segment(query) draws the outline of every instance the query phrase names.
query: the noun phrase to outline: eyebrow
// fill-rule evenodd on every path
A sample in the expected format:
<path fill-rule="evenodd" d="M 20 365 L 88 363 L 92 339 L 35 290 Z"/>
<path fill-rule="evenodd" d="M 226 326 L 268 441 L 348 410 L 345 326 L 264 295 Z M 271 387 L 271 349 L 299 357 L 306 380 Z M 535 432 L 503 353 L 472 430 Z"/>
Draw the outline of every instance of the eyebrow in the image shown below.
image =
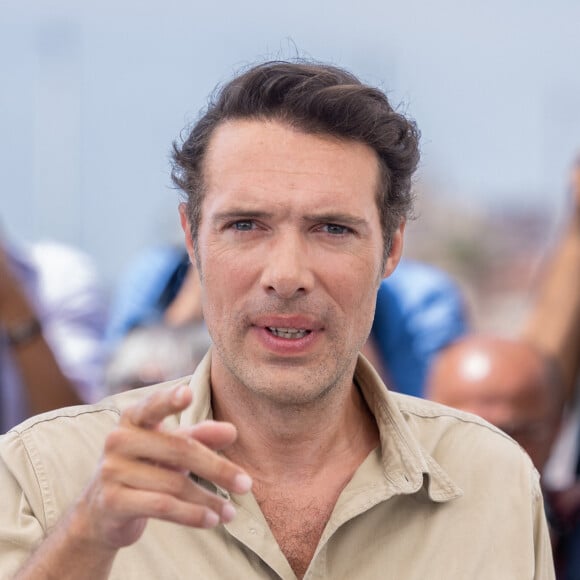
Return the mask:
<path fill-rule="evenodd" d="M 366 219 L 357 217 L 350 214 L 338 213 L 323 213 L 321 214 L 306 215 L 305 220 L 311 222 L 333 223 L 346 225 L 354 227 L 363 227 L 369 225 Z"/>
<path fill-rule="evenodd" d="M 218 212 L 213 215 L 212 221 L 216 223 L 224 222 L 233 219 L 248 219 L 252 218 L 265 219 L 273 217 L 273 214 L 260 210 L 233 209 L 225 211 Z"/>
<path fill-rule="evenodd" d="M 364 227 L 368 225 L 367 219 L 357 217 L 350 214 L 340 213 L 323 213 L 319 214 L 311 214 L 303 217 L 303 221 L 310 223 L 331 223 L 342 224 L 354 227 Z M 267 219 L 275 217 L 273 213 L 261 210 L 250 210 L 238 208 L 215 213 L 213 217 L 214 223 L 219 223 L 233 219 Z"/>

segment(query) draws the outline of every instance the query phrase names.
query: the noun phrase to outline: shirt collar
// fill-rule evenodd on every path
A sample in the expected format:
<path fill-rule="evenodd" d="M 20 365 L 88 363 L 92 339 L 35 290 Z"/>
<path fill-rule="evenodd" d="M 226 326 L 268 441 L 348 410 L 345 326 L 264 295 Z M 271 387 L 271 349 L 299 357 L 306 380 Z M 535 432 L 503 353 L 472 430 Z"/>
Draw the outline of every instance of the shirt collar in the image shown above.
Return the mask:
<path fill-rule="evenodd" d="M 406 494 L 417 493 L 423 486 L 432 502 L 443 502 L 460 497 L 463 493 L 437 461 L 424 450 L 409 425 L 408 418 L 400 411 L 395 395 L 388 390 L 378 374 L 366 359 L 360 354 L 355 373 L 355 380 L 376 420 L 380 434 L 381 458 L 384 476 L 390 483 L 395 493 Z"/>
<path fill-rule="evenodd" d="M 213 414 L 211 405 L 210 371 L 211 365 L 211 357 L 212 349 L 210 348 L 197 367 L 191 378 L 189 385 L 193 395 L 193 400 L 191 405 L 181 413 L 179 421 L 181 427 L 187 427 L 205 420 L 209 420 L 213 418 Z"/>
<path fill-rule="evenodd" d="M 385 478 L 395 494 L 414 494 L 424 487 L 430 499 L 435 502 L 444 502 L 460 497 L 463 493 L 434 458 L 423 449 L 409 426 L 406 418 L 398 407 L 395 395 L 390 393 L 375 370 L 361 354 L 355 372 L 355 380 L 376 420 L 380 435 L 382 469 Z M 193 402 L 180 416 L 180 426 L 185 427 L 212 418 L 210 378 L 211 358 L 212 349 L 210 349 L 198 366 L 190 381 L 190 387 L 193 392 Z"/>

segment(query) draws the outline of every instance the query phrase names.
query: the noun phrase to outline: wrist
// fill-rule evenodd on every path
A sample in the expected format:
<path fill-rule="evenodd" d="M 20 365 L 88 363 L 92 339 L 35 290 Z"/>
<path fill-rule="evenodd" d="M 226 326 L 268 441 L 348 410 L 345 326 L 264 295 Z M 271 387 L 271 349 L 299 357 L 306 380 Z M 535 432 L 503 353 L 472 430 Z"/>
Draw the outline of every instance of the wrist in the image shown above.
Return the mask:
<path fill-rule="evenodd" d="M 0 326 L 7 328 L 11 328 L 36 317 L 36 312 L 31 303 L 28 297 L 21 288 L 14 284 L 6 283 L 4 279 L 0 285 Z"/>
<path fill-rule="evenodd" d="M 118 552 L 119 547 L 110 545 L 103 541 L 96 532 L 94 522 L 88 509 L 84 502 L 84 498 L 81 498 L 72 508 L 65 517 L 65 533 L 71 545 L 75 545 L 79 554 L 85 553 L 99 561 L 104 562 L 112 562 Z"/>
<path fill-rule="evenodd" d="M 30 343 L 37 337 L 42 334 L 42 327 L 40 321 L 34 316 L 32 316 L 27 318 L 12 322 L 4 327 L 4 330 L 7 337 L 8 344 L 13 348 L 17 348 Z"/>
<path fill-rule="evenodd" d="M 31 580 L 59 578 L 75 580 L 79 578 L 86 578 L 106 580 L 110 575 L 116 551 L 104 550 L 85 536 L 86 530 L 79 524 L 74 507 L 59 523 L 52 532 L 33 554 L 17 576 L 18 580 Z"/>

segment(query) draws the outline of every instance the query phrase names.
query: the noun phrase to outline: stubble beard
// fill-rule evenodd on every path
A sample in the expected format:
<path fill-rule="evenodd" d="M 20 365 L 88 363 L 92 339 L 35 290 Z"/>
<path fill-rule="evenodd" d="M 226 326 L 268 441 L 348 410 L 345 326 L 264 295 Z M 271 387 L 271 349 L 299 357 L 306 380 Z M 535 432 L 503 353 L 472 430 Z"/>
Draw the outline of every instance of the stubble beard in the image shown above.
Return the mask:
<path fill-rule="evenodd" d="M 262 361 L 256 361 L 245 356 L 243 346 L 250 324 L 245 318 L 232 320 L 222 327 L 232 329 L 230 337 L 224 341 L 220 336 L 213 337 L 215 353 L 230 379 L 229 384 L 221 386 L 239 399 L 247 398 L 248 402 L 259 400 L 279 408 L 289 410 L 293 409 L 302 410 L 307 406 L 322 404 L 336 389 L 351 387 L 357 356 L 365 340 L 359 341 L 348 350 L 339 348 L 341 342 L 346 342 L 326 326 L 324 331 L 327 335 L 324 353 L 317 359 L 305 361 L 299 358 L 288 360 L 266 354 Z"/>

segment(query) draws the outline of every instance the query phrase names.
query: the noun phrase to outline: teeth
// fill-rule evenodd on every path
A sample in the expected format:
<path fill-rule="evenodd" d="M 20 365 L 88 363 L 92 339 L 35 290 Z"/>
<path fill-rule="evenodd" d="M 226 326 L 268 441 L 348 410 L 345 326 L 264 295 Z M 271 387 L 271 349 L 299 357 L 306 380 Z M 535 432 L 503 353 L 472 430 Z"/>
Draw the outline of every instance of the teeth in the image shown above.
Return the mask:
<path fill-rule="evenodd" d="M 269 331 L 276 336 L 288 339 L 298 339 L 303 337 L 307 335 L 310 331 L 303 329 L 288 328 L 284 328 L 268 327 Z"/>

